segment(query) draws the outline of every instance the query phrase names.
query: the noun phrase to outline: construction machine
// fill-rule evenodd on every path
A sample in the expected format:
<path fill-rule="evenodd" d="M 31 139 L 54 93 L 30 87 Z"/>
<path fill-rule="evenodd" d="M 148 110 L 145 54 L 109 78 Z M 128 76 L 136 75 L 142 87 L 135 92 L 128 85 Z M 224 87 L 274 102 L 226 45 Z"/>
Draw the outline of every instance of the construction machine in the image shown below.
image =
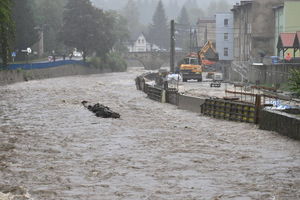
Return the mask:
<path fill-rule="evenodd" d="M 186 56 L 181 62 L 179 66 L 179 73 L 181 74 L 183 82 L 185 82 L 190 79 L 195 79 L 199 82 L 202 81 L 202 73 L 203 71 L 207 71 L 209 73 L 213 73 L 215 70 L 212 69 L 212 67 L 218 60 L 218 55 L 215 50 L 211 41 L 208 41 L 198 53 L 191 53 Z"/>
<path fill-rule="evenodd" d="M 198 53 L 199 63 L 202 66 L 203 72 L 207 72 L 207 78 L 213 78 L 216 71 L 216 67 L 214 66 L 219 59 L 218 53 L 216 51 L 211 41 L 207 41 L 206 43 Z"/>
<path fill-rule="evenodd" d="M 183 83 L 190 79 L 194 79 L 198 81 L 198 82 L 202 81 L 202 68 L 200 64 L 199 63 L 198 55 L 195 53 L 190 53 L 182 60 L 180 65 L 179 68 L 179 72 L 181 75 Z"/>

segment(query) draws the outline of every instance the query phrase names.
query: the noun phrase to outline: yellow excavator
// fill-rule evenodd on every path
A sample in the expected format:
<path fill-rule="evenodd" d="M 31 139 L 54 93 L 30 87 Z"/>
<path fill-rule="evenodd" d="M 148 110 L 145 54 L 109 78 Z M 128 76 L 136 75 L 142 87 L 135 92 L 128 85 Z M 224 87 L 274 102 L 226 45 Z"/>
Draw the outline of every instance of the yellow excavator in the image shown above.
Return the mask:
<path fill-rule="evenodd" d="M 212 71 L 207 73 L 213 73 L 214 70 L 211 70 L 211 66 L 215 64 L 218 59 L 218 55 L 211 41 L 208 41 L 198 53 L 191 53 L 186 56 L 181 62 L 179 66 L 179 73 L 181 74 L 183 82 L 185 82 L 190 79 L 195 79 L 199 82 L 202 81 L 202 72 L 205 71 Z"/>
<path fill-rule="evenodd" d="M 214 66 L 219 59 L 218 53 L 216 51 L 211 41 L 207 41 L 205 45 L 203 47 L 198 53 L 199 63 L 202 67 L 203 72 L 207 72 L 207 78 L 212 78 L 215 72 L 216 72 L 216 68 Z"/>

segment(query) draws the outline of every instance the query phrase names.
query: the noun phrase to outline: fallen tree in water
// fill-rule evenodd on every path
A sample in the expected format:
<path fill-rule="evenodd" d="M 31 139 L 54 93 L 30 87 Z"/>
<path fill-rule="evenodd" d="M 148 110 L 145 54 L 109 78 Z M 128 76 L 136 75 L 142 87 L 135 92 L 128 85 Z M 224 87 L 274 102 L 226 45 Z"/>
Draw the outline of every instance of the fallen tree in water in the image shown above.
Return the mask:
<path fill-rule="evenodd" d="M 98 117 L 107 118 L 120 118 L 120 114 L 113 111 L 108 107 L 98 103 L 93 105 L 87 103 L 89 102 L 85 101 L 82 101 L 83 106 L 92 112 Z"/>

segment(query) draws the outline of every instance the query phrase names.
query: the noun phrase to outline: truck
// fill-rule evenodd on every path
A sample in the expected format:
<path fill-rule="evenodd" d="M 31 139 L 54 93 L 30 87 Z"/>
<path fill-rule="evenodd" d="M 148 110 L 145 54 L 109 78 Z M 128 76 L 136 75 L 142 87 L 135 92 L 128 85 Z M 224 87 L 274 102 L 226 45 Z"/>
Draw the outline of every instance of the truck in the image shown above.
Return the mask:
<path fill-rule="evenodd" d="M 181 74 L 182 80 L 183 82 L 187 82 L 187 80 L 192 79 L 194 79 L 201 83 L 202 79 L 202 68 L 200 64 L 199 63 L 198 57 L 196 53 L 191 53 L 187 55 L 182 61 L 179 68 L 179 73 Z"/>
<path fill-rule="evenodd" d="M 202 80 L 202 74 L 204 67 L 208 71 L 210 71 L 211 66 L 216 63 L 217 60 L 218 62 L 218 55 L 215 50 L 211 41 L 208 41 L 201 49 L 198 53 L 191 53 L 186 56 L 181 62 L 179 66 L 179 73 L 181 74 L 183 82 L 185 82 L 190 79 L 194 79 L 201 83 Z M 208 74 L 210 73 L 212 72 L 208 72 Z"/>

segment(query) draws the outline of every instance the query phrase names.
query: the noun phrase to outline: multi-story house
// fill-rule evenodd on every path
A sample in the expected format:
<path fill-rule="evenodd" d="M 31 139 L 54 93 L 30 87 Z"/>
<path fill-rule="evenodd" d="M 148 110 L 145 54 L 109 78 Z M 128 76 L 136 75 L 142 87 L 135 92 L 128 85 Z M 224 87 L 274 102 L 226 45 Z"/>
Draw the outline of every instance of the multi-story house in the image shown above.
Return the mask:
<path fill-rule="evenodd" d="M 232 10 L 234 17 L 234 60 L 239 61 L 246 61 L 261 62 L 264 56 L 270 56 L 274 55 L 275 33 L 275 19 L 274 15 L 273 8 L 280 3 L 284 3 L 284 0 L 251 0 L 247 1 L 242 1 L 238 4 L 236 4 Z"/>
<path fill-rule="evenodd" d="M 199 19 L 197 23 L 197 37 L 198 47 L 201 48 L 204 46 L 207 41 L 212 41 L 214 45 L 216 41 L 216 34 L 215 36 L 216 26 L 216 20 L 214 19 Z"/>
<path fill-rule="evenodd" d="M 215 34 L 216 40 L 216 51 L 218 52 L 219 56 L 219 60 L 224 61 L 229 61 L 233 60 L 233 14 L 231 13 L 217 13 L 216 16 L 216 30 Z"/>

